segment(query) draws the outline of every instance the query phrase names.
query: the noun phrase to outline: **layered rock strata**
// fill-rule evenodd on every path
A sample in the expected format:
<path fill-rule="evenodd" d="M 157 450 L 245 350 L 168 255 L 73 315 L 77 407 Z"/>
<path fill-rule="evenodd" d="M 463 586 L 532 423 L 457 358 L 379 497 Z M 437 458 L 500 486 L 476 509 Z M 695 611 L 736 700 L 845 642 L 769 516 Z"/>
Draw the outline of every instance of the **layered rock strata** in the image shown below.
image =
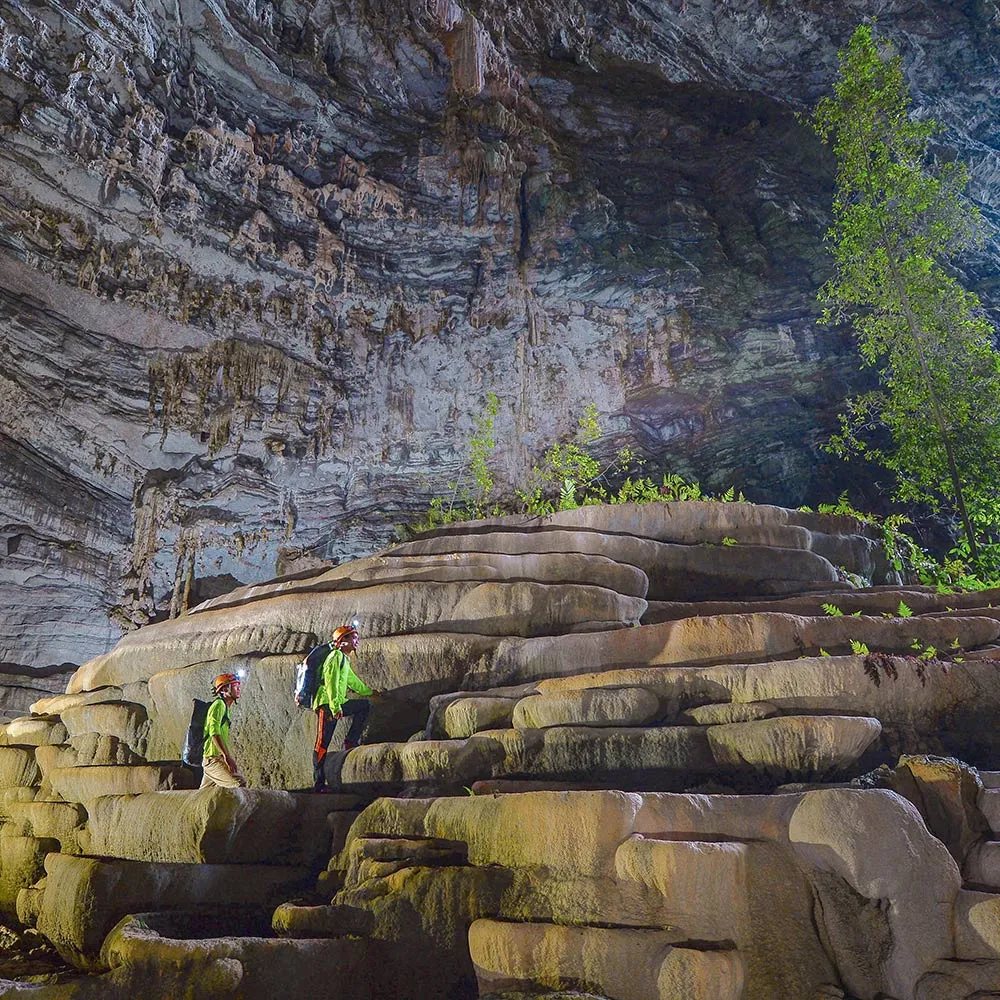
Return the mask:
<path fill-rule="evenodd" d="M 6 4 L 0 32 L 0 467 L 0 661 L 26 666 L 82 662 L 114 645 L 119 623 L 132 627 L 170 609 L 320 558 L 343 560 L 376 549 L 467 469 L 467 443 L 490 390 L 499 394 L 497 481 L 521 483 L 548 443 L 571 439 L 586 403 L 600 412 L 602 460 L 628 443 L 656 475 L 669 467 L 720 491 L 733 483 L 750 497 L 816 504 L 843 489 L 843 472 L 819 449 L 848 390 L 858 385 L 857 361 L 845 332 L 817 325 L 816 290 L 830 271 L 822 240 L 829 214 L 833 162 L 798 116 L 835 80 L 837 50 L 873 9 L 861 0 L 831 6 L 735 0 L 440 2 L 147 4 L 133 10 L 114 0 L 91 0 L 86 17 L 64 0 Z M 879 6 L 879 31 L 898 44 L 920 113 L 942 121 L 942 145 L 971 164 L 973 200 L 996 222 L 998 20 L 993 2 L 887 1 Z M 994 312 L 996 237 L 988 230 L 986 252 L 961 264 Z"/>

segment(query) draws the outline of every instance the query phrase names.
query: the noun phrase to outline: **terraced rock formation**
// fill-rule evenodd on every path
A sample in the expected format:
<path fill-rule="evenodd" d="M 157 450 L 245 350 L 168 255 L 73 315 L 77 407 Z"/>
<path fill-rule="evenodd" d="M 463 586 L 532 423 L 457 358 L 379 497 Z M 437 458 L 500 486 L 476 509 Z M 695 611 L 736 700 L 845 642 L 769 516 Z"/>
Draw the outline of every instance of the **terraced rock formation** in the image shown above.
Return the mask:
<path fill-rule="evenodd" d="M 41 934 L 76 972 L 57 982 L 1 986 L 0 995 L 51 1000 L 133 997 L 268 998 L 287 992 L 317 996 L 332 983 L 349 1000 L 587 994 L 617 1000 L 978 1000 L 1000 995 L 1000 697 L 1000 594 L 945 595 L 893 581 L 858 589 L 849 580 L 888 571 L 876 540 L 856 521 L 746 504 L 692 503 L 588 508 L 540 519 L 510 518 L 451 527 L 361 561 L 223 594 L 175 620 L 143 628 L 73 674 L 65 693 L 37 700 L 30 714 L 8 723 L 0 753 L 0 912 Z M 328 758 L 333 795 L 295 791 L 311 782 L 312 716 L 293 707 L 295 662 L 318 639 L 355 614 L 363 620 L 355 670 L 378 689 L 367 743 Z M 176 761 L 192 697 L 204 695 L 211 676 L 237 666 L 248 671 L 232 734 L 250 789 L 194 789 L 196 774 Z"/>
<path fill-rule="evenodd" d="M 29 667 L 82 662 L 112 647 L 119 631 L 245 582 L 373 552 L 467 465 L 465 444 L 488 391 L 499 393 L 497 479 L 519 481 L 547 443 L 571 436 L 585 404 L 599 408 L 604 457 L 626 442 L 649 463 L 763 500 L 816 504 L 842 490 L 844 471 L 817 447 L 860 373 L 847 333 L 817 324 L 816 290 L 830 270 L 822 239 L 829 217 L 833 162 L 798 115 L 830 89 L 838 50 L 875 8 L 869 0 L 828 4 L 749 0 L 368 0 L 364 2 L 16 0 L 0 16 L 0 581 L 0 661 Z M 898 44 L 920 113 L 943 123 L 942 156 L 960 155 L 972 172 L 971 195 L 993 227 L 997 220 L 999 19 L 995 0 L 879 0 L 879 30 Z M 997 229 L 992 227 L 982 253 L 962 262 L 964 276 L 996 316 Z"/>

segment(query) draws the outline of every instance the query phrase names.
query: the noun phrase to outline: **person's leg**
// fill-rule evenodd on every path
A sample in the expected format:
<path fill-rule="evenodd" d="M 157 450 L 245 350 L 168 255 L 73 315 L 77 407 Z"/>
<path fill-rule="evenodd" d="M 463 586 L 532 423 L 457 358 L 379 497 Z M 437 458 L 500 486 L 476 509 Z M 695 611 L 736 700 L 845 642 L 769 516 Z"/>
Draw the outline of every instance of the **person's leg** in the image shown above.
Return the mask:
<path fill-rule="evenodd" d="M 351 718 L 351 724 L 344 743 L 345 749 L 353 748 L 360 744 L 364 729 L 370 710 L 370 702 L 366 699 L 353 699 L 345 702 L 342 708 L 343 715 Z"/>
<path fill-rule="evenodd" d="M 203 768 L 204 772 L 201 787 L 206 787 L 212 784 L 223 787 L 245 787 L 245 780 L 239 775 L 234 775 L 230 772 L 222 758 L 214 757 L 203 760 Z"/>
<path fill-rule="evenodd" d="M 324 788 L 325 782 L 323 764 L 335 726 L 336 721 L 327 706 L 321 706 L 317 711 L 317 737 L 313 755 L 314 769 L 314 788 L 318 790 Z"/>

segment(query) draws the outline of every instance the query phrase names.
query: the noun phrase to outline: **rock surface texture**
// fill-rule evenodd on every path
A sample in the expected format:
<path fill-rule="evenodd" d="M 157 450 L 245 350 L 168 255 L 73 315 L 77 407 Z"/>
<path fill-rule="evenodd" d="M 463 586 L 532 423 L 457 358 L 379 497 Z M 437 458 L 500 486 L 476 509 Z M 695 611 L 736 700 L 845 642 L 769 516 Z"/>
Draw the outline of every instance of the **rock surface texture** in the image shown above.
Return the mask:
<path fill-rule="evenodd" d="M 831 428 L 836 407 L 859 376 L 847 335 L 816 324 L 815 290 L 829 271 L 822 247 L 831 192 L 831 161 L 795 114 L 811 105 L 834 79 L 837 49 L 873 7 L 859 0 L 836 5 L 699 0 L 511 2 L 444 0 L 150 2 L 31 0 L 2 5 L 0 48 L 0 664 L 77 664 L 114 646 L 119 630 L 243 583 L 373 551 L 457 476 L 487 391 L 500 394 L 498 476 L 518 482 L 543 445 L 570 436 L 586 403 L 598 405 L 605 456 L 627 442 L 656 470 L 673 468 L 723 490 L 732 482 L 754 498 L 814 503 L 837 493 L 817 443 Z M 944 124 L 944 143 L 971 164 L 973 197 L 996 222 L 999 19 L 994 2 L 888 1 L 878 5 L 879 29 L 898 43 L 919 106 Z M 993 235 L 983 254 L 963 265 L 995 310 Z"/>
<path fill-rule="evenodd" d="M 41 698 L 0 735 L 0 909 L 4 921 L 40 935 L 69 968 L 51 982 L 0 982 L 0 996 L 77 1000 L 319 996 L 333 980 L 345 1000 L 481 1000 L 539 995 L 633 1000 L 981 1000 L 1000 996 L 1000 728 L 1000 625 L 996 594 L 944 595 L 918 588 L 851 589 L 823 553 L 839 552 L 847 574 L 882 556 L 854 520 L 736 503 L 591 507 L 549 518 L 454 526 L 366 560 L 235 590 L 170 621 L 144 627 L 75 672 L 64 693 Z M 379 691 L 363 745 L 341 752 L 342 728 L 326 761 L 331 795 L 295 791 L 311 784 L 312 713 L 294 708 L 295 663 L 349 608 L 362 608 L 370 627 L 353 659 L 358 674 Z M 252 787 L 194 789 L 196 774 L 176 761 L 192 701 L 222 669 L 247 670 L 232 732 L 236 756 Z M 664 599 L 687 572 L 718 599 L 680 603 Z M 742 546 L 766 553 L 759 564 L 737 553 Z M 860 614 L 823 614 L 831 602 Z"/>

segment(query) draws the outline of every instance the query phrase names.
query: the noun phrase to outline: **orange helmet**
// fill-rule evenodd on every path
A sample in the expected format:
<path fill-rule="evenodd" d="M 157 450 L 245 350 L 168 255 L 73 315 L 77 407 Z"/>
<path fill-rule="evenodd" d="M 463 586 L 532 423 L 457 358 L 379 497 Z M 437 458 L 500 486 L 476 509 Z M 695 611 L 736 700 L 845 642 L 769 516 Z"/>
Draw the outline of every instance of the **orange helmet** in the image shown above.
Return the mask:
<path fill-rule="evenodd" d="M 332 638 L 332 645 L 339 646 L 341 642 L 351 636 L 357 638 L 358 633 L 356 627 L 352 625 L 344 625 L 337 628 L 334 632 Z"/>
<path fill-rule="evenodd" d="M 212 685 L 213 692 L 218 695 L 221 689 L 232 683 L 240 680 L 239 676 L 233 673 L 222 673 L 215 678 Z"/>

